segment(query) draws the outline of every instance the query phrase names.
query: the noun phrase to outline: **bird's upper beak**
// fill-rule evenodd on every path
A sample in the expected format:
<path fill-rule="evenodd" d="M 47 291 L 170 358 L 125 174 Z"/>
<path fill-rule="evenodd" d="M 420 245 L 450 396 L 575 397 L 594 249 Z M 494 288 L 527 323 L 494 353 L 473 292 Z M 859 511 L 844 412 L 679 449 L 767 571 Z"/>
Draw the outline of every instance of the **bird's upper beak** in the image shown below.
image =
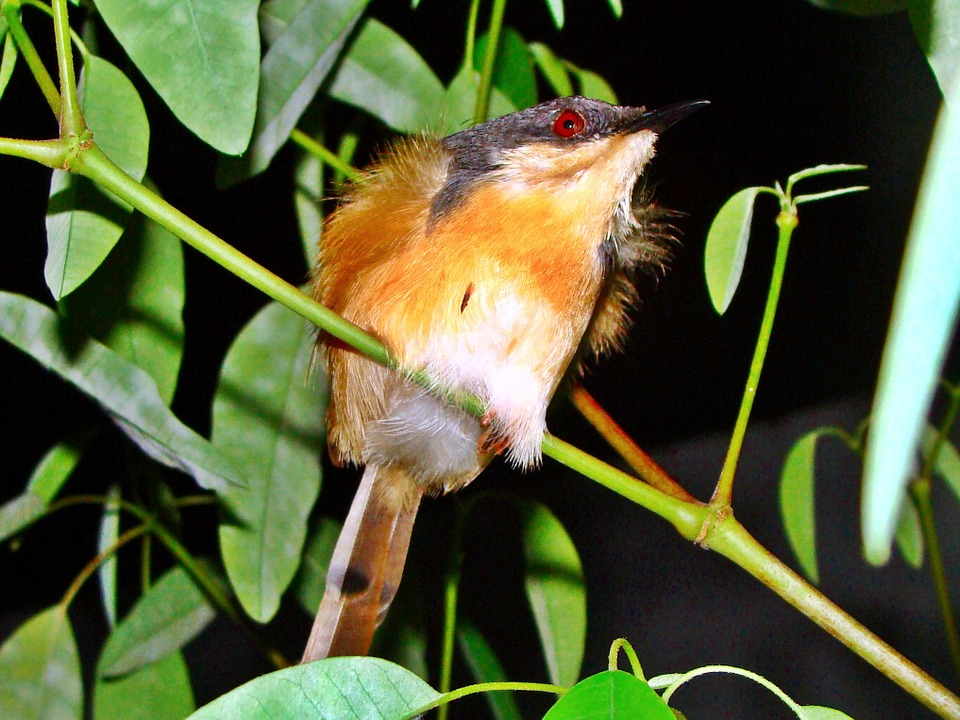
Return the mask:
<path fill-rule="evenodd" d="M 694 100 L 676 103 L 650 111 L 643 111 L 636 115 L 626 117 L 622 126 L 619 131 L 625 133 L 631 133 L 646 129 L 654 132 L 659 135 L 677 122 L 709 104 L 708 100 Z"/>

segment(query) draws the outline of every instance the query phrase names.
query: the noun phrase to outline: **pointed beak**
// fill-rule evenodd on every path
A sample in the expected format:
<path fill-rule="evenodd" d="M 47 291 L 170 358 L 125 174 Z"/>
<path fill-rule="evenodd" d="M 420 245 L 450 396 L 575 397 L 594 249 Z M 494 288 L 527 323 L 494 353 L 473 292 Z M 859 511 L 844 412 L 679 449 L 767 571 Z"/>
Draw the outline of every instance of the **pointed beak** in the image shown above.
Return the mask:
<path fill-rule="evenodd" d="M 709 104 L 708 100 L 694 100 L 676 103 L 654 110 L 646 112 L 642 112 L 637 116 L 627 119 L 620 130 L 622 132 L 631 133 L 643 130 L 649 130 L 659 135 L 677 122 Z"/>

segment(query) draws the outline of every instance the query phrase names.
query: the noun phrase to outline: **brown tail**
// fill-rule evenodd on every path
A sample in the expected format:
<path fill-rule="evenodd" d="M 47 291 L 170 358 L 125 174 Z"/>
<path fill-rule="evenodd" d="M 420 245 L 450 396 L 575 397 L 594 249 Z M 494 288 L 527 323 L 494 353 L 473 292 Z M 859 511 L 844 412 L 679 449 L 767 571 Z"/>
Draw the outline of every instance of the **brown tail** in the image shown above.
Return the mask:
<path fill-rule="evenodd" d="M 395 479 L 386 477 L 391 471 L 368 464 L 336 545 L 327 576 L 325 591 L 301 663 L 333 656 L 367 655 L 375 630 L 385 616 L 399 586 L 420 498 L 419 492 L 412 493 L 413 497 L 397 498 L 396 491 L 380 487 Z"/>

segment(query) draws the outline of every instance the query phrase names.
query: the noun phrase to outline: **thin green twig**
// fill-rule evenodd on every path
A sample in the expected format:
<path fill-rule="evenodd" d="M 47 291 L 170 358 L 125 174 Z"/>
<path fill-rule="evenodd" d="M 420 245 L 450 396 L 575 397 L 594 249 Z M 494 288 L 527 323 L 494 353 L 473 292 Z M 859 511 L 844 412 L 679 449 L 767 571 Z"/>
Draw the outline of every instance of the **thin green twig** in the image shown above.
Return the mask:
<path fill-rule="evenodd" d="M 507 0 L 494 0 L 487 37 L 487 42 L 477 95 L 474 116 L 474 121 L 480 123 L 487 119 L 489 112 L 490 100 L 492 89 L 493 77 Z M 467 60 L 472 64 L 472 56 Z"/>

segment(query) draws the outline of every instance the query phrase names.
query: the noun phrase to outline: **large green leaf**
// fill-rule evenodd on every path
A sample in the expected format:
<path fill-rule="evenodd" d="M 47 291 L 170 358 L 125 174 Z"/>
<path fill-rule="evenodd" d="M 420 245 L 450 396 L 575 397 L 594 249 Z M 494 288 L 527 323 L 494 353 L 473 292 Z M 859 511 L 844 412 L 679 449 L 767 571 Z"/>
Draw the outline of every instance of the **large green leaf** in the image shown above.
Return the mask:
<path fill-rule="evenodd" d="M 88 179 L 65 171 L 53 170 L 46 220 L 48 251 L 44 272 L 47 284 L 56 300 L 66 296 L 84 282 L 104 260 L 121 235 L 130 215 L 131 207 Z M 149 146 L 149 125 L 144 107 L 134 86 L 120 70 L 107 61 L 92 55 L 87 55 L 79 86 L 80 100 L 86 122 L 94 134 L 97 144 L 113 161 L 136 180 L 141 180 L 146 170 Z"/>
<path fill-rule="evenodd" d="M 960 4 L 954 0 L 906 0 L 906 4 L 913 29 L 919 43 L 932 69 L 947 103 L 952 105 L 958 99 L 951 96 L 949 89 L 956 86 L 955 78 L 960 60 Z"/>
<path fill-rule="evenodd" d="M 159 579 L 137 602 L 108 638 L 99 663 L 99 673 L 107 679 L 128 674 L 166 657 L 181 648 L 203 630 L 216 615 L 202 592 L 183 568 L 176 566 Z"/>
<path fill-rule="evenodd" d="M 493 84 L 510 102 L 514 108 L 525 108 L 535 105 L 537 101 L 537 91 L 533 57 L 531 51 L 518 31 L 510 27 L 504 28 L 499 41 L 492 79 Z M 481 71 L 489 37 L 485 34 L 478 39 L 474 54 L 474 69 Z"/>
<path fill-rule="evenodd" d="M 369 720 L 373 718 L 400 718 L 438 698 L 439 694 L 414 674 L 399 666 L 377 658 L 351 657 L 328 659 L 296 666 L 262 676 L 228 693 L 195 712 L 186 720 L 221 720 L 225 718 L 242 718 L 246 720 L 277 720 L 281 718 L 296 718 L 300 720 Z"/>
<path fill-rule="evenodd" d="M 585 646 L 586 630 L 586 592 L 582 566 L 574 544 L 559 520 L 544 506 L 538 503 L 524 503 L 523 538 L 526 565 L 525 586 L 543 648 L 551 682 L 561 685 L 573 685 L 579 676 Z"/>
<path fill-rule="evenodd" d="M 936 128 L 908 240 L 879 376 L 865 461 L 865 476 L 862 503 L 862 526 L 866 558 L 877 565 L 886 562 L 914 455 L 955 324 L 960 298 L 960 209 L 956 192 L 960 184 L 960 113 L 942 111 Z M 960 92 L 960 79 L 954 78 L 953 93 Z"/>
<path fill-rule="evenodd" d="M 576 685 L 555 704 L 544 716 L 544 720 L 638 720 L 676 720 L 674 714 L 655 691 L 645 682 L 626 672 L 615 670 L 602 672 L 587 678 Z"/>
<path fill-rule="evenodd" d="M 29 298 L 0 291 L 0 336 L 20 349 L 98 402 L 116 424 L 147 454 L 159 462 L 192 475 L 201 487 L 214 489 L 231 484 L 243 487 L 246 482 L 231 460 L 214 446 L 181 423 L 170 411 L 160 397 L 153 378 L 104 346 L 79 332 L 45 306 Z"/>
<path fill-rule="evenodd" d="M 714 307 L 719 314 L 723 314 L 729 306 L 741 278 L 748 246 L 755 199 L 761 188 L 757 187 L 749 187 L 738 192 L 726 201 L 714 219 L 709 230 L 706 242 L 704 259 L 706 280 L 710 297 Z"/>
<path fill-rule="evenodd" d="M 338 68 L 328 92 L 330 96 L 367 111 L 395 130 L 406 133 L 432 128 L 438 124 L 437 112 L 444 94 L 443 85 L 417 51 L 393 30 L 373 19 L 368 19 L 347 50 Z"/>
<path fill-rule="evenodd" d="M 213 404 L 213 442 L 244 466 L 248 480 L 247 487 L 229 487 L 220 492 L 228 510 L 220 528 L 221 549 L 229 579 L 247 613 L 264 623 L 276 613 L 281 595 L 295 576 L 306 534 L 308 517 L 319 491 L 324 387 L 318 374 L 312 383 L 310 369 L 314 346 L 314 332 L 306 321 L 277 303 L 271 303 L 255 316 L 236 338 L 225 359 Z"/>
<path fill-rule="evenodd" d="M 182 245 L 172 233 L 148 218 L 136 213 L 121 241 L 89 280 L 62 302 L 62 311 L 88 332 L 124 358 L 148 372 L 156 382 L 162 398 L 168 404 L 172 401 L 182 358 L 184 337 L 183 310 L 185 299 L 185 283 Z"/>
<path fill-rule="evenodd" d="M 57 605 L 36 615 L 18 628 L 0 647 L 0 718 L 12 719 L 42 718 L 46 720 L 81 720 L 83 713 L 83 693 L 80 660 L 65 606 Z"/>
<path fill-rule="evenodd" d="M 270 47 L 261 64 L 261 75 L 256 118 L 251 145 L 242 158 L 223 158 L 219 169 L 220 183 L 235 182 L 263 171 L 286 140 L 336 61 L 369 0 L 310 0 L 303 5 Z"/>
<path fill-rule="evenodd" d="M 98 674 L 94 691 L 93 720 L 181 720 L 196 709 L 188 669 L 180 652 L 175 652 L 162 659 L 121 678 L 107 679 Z"/>
<path fill-rule="evenodd" d="M 257 19 L 258 0 L 145 0 L 141 2 L 126 0 L 96 0 L 96 5 L 110 29 L 139 69 L 181 122 L 204 141 L 223 153 L 234 155 L 244 152 L 249 142 L 256 112 L 260 47 Z"/>

